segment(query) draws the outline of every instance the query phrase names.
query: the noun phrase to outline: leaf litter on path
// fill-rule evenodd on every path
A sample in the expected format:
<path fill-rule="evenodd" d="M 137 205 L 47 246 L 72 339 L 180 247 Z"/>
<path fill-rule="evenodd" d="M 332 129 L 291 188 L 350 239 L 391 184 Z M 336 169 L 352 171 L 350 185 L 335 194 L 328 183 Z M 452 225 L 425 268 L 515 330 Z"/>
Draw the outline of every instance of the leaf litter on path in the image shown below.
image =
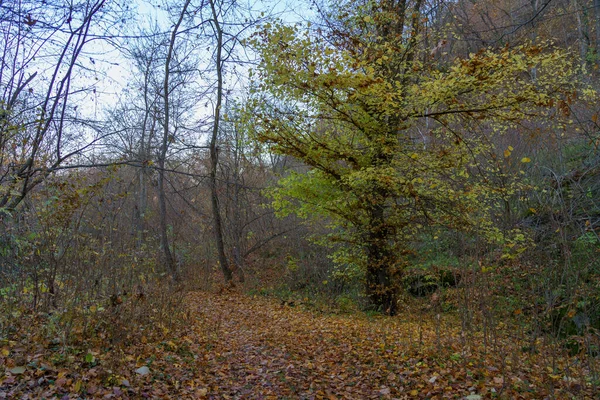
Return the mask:
<path fill-rule="evenodd" d="M 81 355 L 82 363 L 67 362 L 54 368 L 38 354 L 27 357 L 28 368 L 13 364 L 10 351 L 3 352 L 1 361 L 6 373 L 0 380 L 0 398 L 72 398 L 257 399 L 436 399 L 517 398 L 521 399 L 568 398 L 574 395 L 593 398 L 593 388 L 573 368 L 574 360 L 554 357 L 551 369 L 548 354 L 533 354 L 522 352 L 517 341 L 510 337 L 510 332 L 497 332 L 494 343 L 486 346 L 482 336 L 475 331 L 467 335 L 459 330 L 460 323 L 451 316 L 436 317 L 432 315 L 407 313 L 396 317 L 369 317 L 363 314 L 341 315 L 326 314 L 299 307 L 290 307 L 273 299 L 247 296 L 232 292 L 220 295 L 198 292 L 189 295 L 187 301 L 190 311 L 186 329 L 169 333 L 162 341 L 140 340 L 125 347 L 97 353 L 93 363 Z"/>

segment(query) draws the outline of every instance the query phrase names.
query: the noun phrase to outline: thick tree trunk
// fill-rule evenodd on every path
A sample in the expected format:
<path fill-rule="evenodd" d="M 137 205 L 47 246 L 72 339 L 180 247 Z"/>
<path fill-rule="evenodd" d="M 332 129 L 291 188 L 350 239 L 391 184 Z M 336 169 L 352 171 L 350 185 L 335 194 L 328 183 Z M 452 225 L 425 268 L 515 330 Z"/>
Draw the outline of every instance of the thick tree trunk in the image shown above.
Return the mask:
<path fill-rule="evenodd" d="M 387 223 L 385 219 L 386 200 L 390 198 L 390 192 L 376 184 L 372 199 L 367 199 L 372 206 L 369 211 L 369 223 L 367 235 L 367 245 L 366 249 L 367 261 L 366 291 L 371 303 L 382 311 L 389 315 L 395 315 L 397 311 L 397 274 L 396 270 L 398 258 L 394 250 L 396 238 L 393 230 Z M 410 68 L 416 57 L 421 20 L 421 9 L 423 5 L 423 0 L 416 0 L 412 6 L 410 15 L 405 15 L 410 5 L 406 0 L 400 0 L 396 2 L 384 2 L 382 7 L 391 13 L 396 13 L 399 17 L 394 25 L 385 24 L 379 28 L 384 39 L 392 37 L 400 37 L 408 33 L 405 52 L 396 64 L 388 70 L 382 70 L 383 74 L 389 76 L 392 80 L 404 68 Z M 385 123 L 390 129 L 383 141 L 373 144 L 377 146 L 384 146 L 377 153 L 373 160 L 373 165 L 382 166 L 391 166 L 392 158 L 385 148 L 387 142 L 392 148 L 394 142 L 398 140 L 398 133 L 394 128 L 402 125 L 403 121 L 398 117 L 386 117 Z M 410 18 L 410 32 L 405 32 L 408 24 L 406 17 Z M 408 80 L 404 79 L 402 83 L 408 85 Z"/>
<path fill-rule="evenodd" d="M 389 244 L 392 239 L 390 229 L 386 226 L 384 212 L 384 204 L 378 204 L 371 209 L 370 216 L 370 228 L 367 234 L 367 248 L 366 289 L 367 295 L 371 303 L 379 310 L 389 315 L 395 315 L 397 311 L 397 288 L 394 281 L 394 270 L 395 258 L 390 248 Z"/>
<path fill-rule="evenodd" d="M 172 277 L 175 281 L 179 281 L 179 277 L 174 258 L 169 245 L 168 238 L 167 213 L 166 206 L 166 198 L 164 184 L 165 179 L 164 176 L 164 158 L 160 156 L 158 164 L 159 169 L 158 186 L 158 195 L 160 219 L 160 244 L 165 264 Z"/>
<path fill-rule="evenodd" d="M 141 165 L 138 171 L 138 194 L 136 210 L 136 237 L 138 250 L 141 250 L 145 241 L 146 221 L 145 221 L 147 209 L 147 170 L 146 166 L 149 156 L 149 151 L 146 150 L 146 121 L 147 117 L 146 116 L 143 125 L 138 155 Z M 148 109 L 145 113 L 149 113 Z"/>

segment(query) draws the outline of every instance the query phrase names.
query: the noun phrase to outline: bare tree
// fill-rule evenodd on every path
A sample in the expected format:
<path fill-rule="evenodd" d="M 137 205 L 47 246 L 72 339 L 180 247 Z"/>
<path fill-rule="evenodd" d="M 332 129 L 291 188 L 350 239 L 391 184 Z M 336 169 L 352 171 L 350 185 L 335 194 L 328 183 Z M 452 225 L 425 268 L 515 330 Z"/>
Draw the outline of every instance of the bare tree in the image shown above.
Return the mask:
<path fill-rule="evenodd" d="M 217 76 L 212 77 L 214 84 L 212 126 L 209 143 L 210 157 L 210 181 L 212 210 L 214 225 L 214 231 L 220 266 L 226 281 L 230 282 L 233 278 L 233 273 L 227 256 L 228 252 L 226 248 L 224 226 L 219 195 L 219 171 L 220 167 L 219 154 L 219 139 L 222 135 L 221 128 L 223 103 L 235 86 L 232 82 L 243 78 L 236 71 L 236 67 L 253 62 L 247 55 L 239 51 L 243 40 L 254 26 L 271 17 L 263 12 L 259 13 L 249 7 L 245 7 L 239 2 L 232 0 L 207 0 L 206 18 L 209 29 L 205 30 L 206 38 L 212 45 L 214 49 L 211 59 L 212 66 L 206 71 Z M 240 240 L 241 229 L 233 237 L 233 243 L 230 242 L 232 257 L 235 267 L 234 271 L 238 274 L 240 281 L 244 280 L 242 261 L 241 238 Z M 228 87 L 225 81 L 226 75 L 230 82 Z M 239 190 L 236 197 L 239 201 Z M 237 180 L 239 176 L 232 177 Z"/>
<path fill-rule="evenodd" d="M 232 274 L 225 251 L 222 222 L 217 188 L 218 151 L 217 142 L 221 117 L 221 107 L 223 96 L 223 69 L 224 59 L 223 48 L 224 44 L 223 33 L 219 14 L 215 0 L 209 0 L 212 17 L 211 22 L 216 42 L 216 52 L 214 58 L 215 66 L 217 77 L 216 92 L 216 96 L 213 114 L 213 125 L 210 143 L 210 156 L 211 164 L 210 175 L 211 201 L 213 213 L 215 238 L 217 246 L 218 256 L 221 269 L 227 282 L 232 282 Z"/>
<path fill-rule="evenodd" d="M 158 157 L 158 195 L 160 218 L 160 241 L 167 268 L 171 273 L 174 280 L 179 280 L 179 276 L 174 257 L 169 246 L 167 220 L 167 211 L 165 189 L 165 162 L 169 143 L 172 139 L 174 134 L 170 130 L 170 116 L 171 118 L 170 101 L 171 91 L 170 78 L 172 73 L 171 64 L 173 60 L 177 37 L 179 29 L 187 12 L 191 0 L 186 0 L 182 8 L 177 21 L 171 31 L 165 62 L 163 86 L 163 133 L 161 145 Z"/>
<path fill-rule="evenodd" d="M 105 27 L 100 22 L 109 12 L 104 0 L 83 0 L 67 6 L 57 2 L 16 1 L 0 4 L 0 26 L 2 61 L 0 68 L 0 209 L 10 213 L 21 203 L 28 193 L 69 159 L 92 147 L 99 139 L 93 123 L 80 117 L 81 111 L 71 102 L 74 96 L 81 100 L 83 95 L 95 93 L 95 85 L 83 77 L 84 73 L 94 73 L 95 59 L 84 51 L 95 36 L 94 31 Z M 78 133 L 70 135 L 69 128 L 77 125 Z M 81 131 L 86 131 L 91 140 L 82 135 Z"/>

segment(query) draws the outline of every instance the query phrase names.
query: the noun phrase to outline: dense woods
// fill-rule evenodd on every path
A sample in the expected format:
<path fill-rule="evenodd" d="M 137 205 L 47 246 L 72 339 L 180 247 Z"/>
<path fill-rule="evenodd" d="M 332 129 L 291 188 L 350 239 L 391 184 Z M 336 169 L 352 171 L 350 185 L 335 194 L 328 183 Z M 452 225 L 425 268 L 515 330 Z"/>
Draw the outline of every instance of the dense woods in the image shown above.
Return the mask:
<path fill-rule="evenodd" d="M 288 5 L 217 0 L 142 0 L 133 3 L 104 0 L 0 0 L 0 337 L 0 398 L 429 398 L 595 398 L 600 396 L 600 185 L 599 126 L 600 0 L 320 0 Z"/>

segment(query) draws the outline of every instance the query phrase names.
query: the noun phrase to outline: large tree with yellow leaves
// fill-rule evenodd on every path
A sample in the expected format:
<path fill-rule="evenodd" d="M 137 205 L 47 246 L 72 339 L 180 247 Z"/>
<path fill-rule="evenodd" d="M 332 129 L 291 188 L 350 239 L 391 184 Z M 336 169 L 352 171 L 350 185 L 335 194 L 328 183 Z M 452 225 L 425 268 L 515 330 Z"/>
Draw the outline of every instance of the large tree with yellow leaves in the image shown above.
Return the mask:
<path fill-rule="evenodd" d="M 275 195 L 275 204 L 279 211 L 328 221 L 334 229 L 330 238 L 346 244 L 334 257 L 337 262 L 357 265 L 364 271 L 366 292 L 373 305 L 392 315 L 396 310 L 397 281 L 404 267 L 403 253 L 412 239 L 426 226 L 436 225 L 480 232 L 492 239 L 499 238 L 499 232 L 490 218 L 497 192 L 485 177 L 496 169 L 496 151 L 489 136 L 499 134 L 531 118 L 553 118 L 564 96 L 573 90 L 574 67 L 565 53 L 543 45 L 530 45 L 496 51 L 485 49 L 448 64 L 437 63 L 435 55 L 439 48 L 425 48 L 422 29 L 424 5 L 421 0 L 371 1 L 347 0 L 330 7 L 318 26 L 269 24 L 257 34 L 253 42 L 262 58 L 254 76 L 255 84 L 251 105 L 255 137 L 276 152 L 295 157 L 310 167 L 309 173 L 292 173 L 283 180 Z M 483 124 L 488 135 L 475 134 Z"/>

